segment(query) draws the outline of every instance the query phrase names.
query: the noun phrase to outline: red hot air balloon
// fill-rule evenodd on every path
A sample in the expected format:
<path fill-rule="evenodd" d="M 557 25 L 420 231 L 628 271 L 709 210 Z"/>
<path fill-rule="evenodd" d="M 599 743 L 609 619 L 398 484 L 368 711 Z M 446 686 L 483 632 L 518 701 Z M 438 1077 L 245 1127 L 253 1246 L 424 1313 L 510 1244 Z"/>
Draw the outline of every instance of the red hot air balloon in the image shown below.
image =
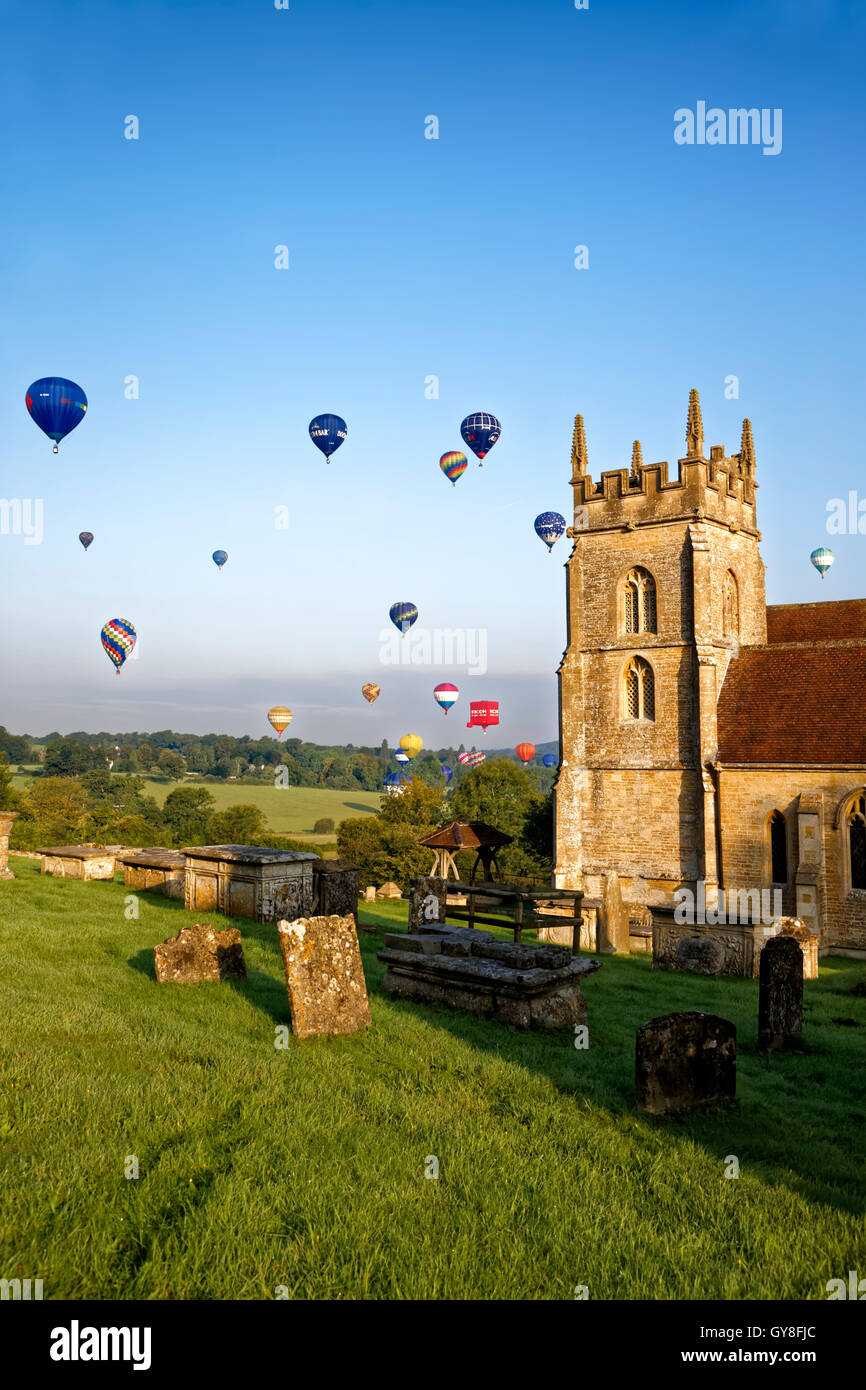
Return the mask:
<path fill-rule="evenodd" d="M 535 746 L 530 743 L 521 743 L 515 748 L 516 755 L 521 762 L 525 765 L 533 759 L 536 751 Z"/>
<path fill-rule="evenodd" d="M 499 701 L 487 701 L 474 701 L 470 703 L 470 719 L 465 727 L 480 726 L 485 733 L 489 726 L 499 725 Z"/>

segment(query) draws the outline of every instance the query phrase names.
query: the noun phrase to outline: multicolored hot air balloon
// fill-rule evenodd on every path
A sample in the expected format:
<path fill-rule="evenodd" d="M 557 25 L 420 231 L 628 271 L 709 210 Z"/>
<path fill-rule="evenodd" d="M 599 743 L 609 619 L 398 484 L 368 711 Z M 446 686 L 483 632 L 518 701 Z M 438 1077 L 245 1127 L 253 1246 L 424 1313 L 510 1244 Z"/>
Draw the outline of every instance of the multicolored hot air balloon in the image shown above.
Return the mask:
<path fill-rule="evenodd" d="M 489 726 L 495 726 L 499 724 L 499 701 L 487 700 L 489 701 L 476 701 L 470 702 L 470 719 L 465 727 L 480 726 L 485 734 Z"/>
<path fill-rule="evenodd" d="M 81 422 L 87 409 L 87 398 L 82 388 L 70 380 L 59 377 L 46 377 L 34 381 L 27 390 L 25 397 L 26 407 L 31 417 L 38 426 L 54 443 L 53 452 L 58 453 L 58 443 Z"/>
<path fill-rule="evenodd" d="M 135 628 L 130 621 L 125 619 L 114 618 L 107 621 L 101 629 L 101 641 L 105 650 L 116 669 L 116 674 L 120 674 L 120 669 L 134 648 L 137 636 Z"/>
<path fill-rule="evenodd" d="M 464 419 L 461 425 L 461 436 L 463 440 L 478 458 L 482 461 L 501 435 L 501 426 L 499 420 L 493 415 L 486 412 L 475 412 Z"/>
<path fill-rule="evenodd" d="M 89 532 L 80 532 L 78 538 L 86 552 L 94 538 L 93 534 Z"/>
<path fill-rule="evenodd" d="M 476 766 L 486 761 L 486 754 L 480 751 L 473 749 L 463 753 L 458 756 L 458 762 L 462 765 Z"/>
<path fill-rule="evenodd" d="M 445 780 L 446 788 L 453 777 L 453 769 L 448 765 L 441 765 L 440 770 Z"/>
<path fill-rule="evenodd" d="M 451 481 L 452 485 L 456 485 L 456 481 L 462 476 L 468 465 L 466 455 L 458 451 L 450 451 L 443 454 L 440 459 L 440 467 L 447 478 Z"/>
<path fill-rule="evenodd" d="M 518 759 L 525 764 L 532 760 L 535 755 L 535 746 L 530 743 L 522 743 L 516 746 L 515 752 Z"/>
<path fill-rule="evenodd" d="M 423 747 L 423 741 L 418 735 L 403 735 L 400 740 L 400 748 L 405 754 L 407 758 L 414 759 L 421 751 Z"/>
<path fill-rule="evenodd" d="M 394 753 L 395 760 L 402 765 L 405 765 L 409 760 L 409 755 L 402 751 L 399 750 Z"/>
<path fill-rule="evenodd" d="M 293 715 L 292 711 L 288 707 L 280 706 L 275 706 L 270 709 L 267 716 L 268 720 L 272 726 L 278 733 L 278 738 L 281 738 L 282 734 L 292 721 Z"/>
<path fill-rule="evenodd" d="M 397 795 L 402 794 L 411 783 L 411 778 L 404 773 L 399 771 L 390 773 L 385 776 L 383 785 L 388 795 Z"/>
<path fill-rule="evenodd" d="M 443 682 L 436 686 L 433 693 L 435 699 L 446 715 L 451 707 L 454 705 L 459 697 L 459 689 L 454 685 L 447 682 Z"/>
<path fill-rule="evenodd" d="M 379 686 L 371 681 L 363 685 L 361 689 L 361 693 L 368 702 L 372 704 L 379 696 L 381 692 Z"/>
<path fill-rule="evenodd" d="M 390 620 L 404 636 L 409 629 L 416 621 L 418 617 L 418 608 L 410 602 L 395 602 L 389 609 Z"/>
<path fill-rule="evenodd" d="M 227 552 L 223 550 L 217 550 L 213 552 L 212 558 L 214 562 L 220 570 L 226 562 L 228 558 Z"/>
<path fill-rule="evenodd" d="M 827 548 L 821 547 L 812 552 L 810 556 L 811 563 L 818 571 L 822 580 L 826 573 L 835 562 L 835 556 L 833 552 Z"/>
<path fill-rule="evenodd" d="M 331 456 L 347 437 L 347 426 L 345 421 L 339 416 L 332 414 L 322 414 L 311 421 L 309 427 L 309 434 L 314 443 L 326 457 L 328 463 Z"/>
<path fill-rule="evenodd" d="M 557 755 L 551 753 L 543 755 L 542 760 L 543 765 L 548 768 L 552 768 L 556 766 L 558 761 Z"/>
<path fill-rule="evenodd" d="M 541 513 L 537 516 L 534 523 L 535 532 L 548 547 L 549 554 L 554 544 L 564 534 L 566 527 L 565 519 L 560 513 L 550 511 Z"/>

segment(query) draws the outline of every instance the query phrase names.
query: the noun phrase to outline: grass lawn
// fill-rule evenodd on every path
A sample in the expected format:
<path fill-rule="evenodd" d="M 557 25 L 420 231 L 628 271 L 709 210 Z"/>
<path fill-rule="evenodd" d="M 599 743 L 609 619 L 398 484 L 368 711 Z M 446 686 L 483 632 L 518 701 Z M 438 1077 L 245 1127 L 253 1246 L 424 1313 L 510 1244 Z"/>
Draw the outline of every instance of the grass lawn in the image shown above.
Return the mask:
<path fill-rule="evenodd" d="M 204 781 L 196 777 L 181 783 L 172 783 L 165 779 L 147 778 L 145 792 L 162 805 L 170 792 L 178 785 L 204 785 L 214 798 L 216 811 L 222 811 L 234 804 L 254 804 L 266 818 L 270 831 L 325 844 L 335 842 L 335 835 L 315 835 L 312 828 L 317 819 L 327 817 L 332 819 L 336 827 L 341 820 L 357 817 L 379 810 L 381 792 L 335 790 L 328 788 L 289 787 L 279 788 L 272 785 L 248 785 L 225 781 Z M 15 786 L 27 793 L 35 784 L 33 778 L 16 774 L 12 779 Z"/>
<path fill-rule="evenodd" d="M 17 881 L 0 883 L 0 991 L 5 1025 L 0 1034 L 0 1133 L 4 1154 L 0 1235 L 0 1277 L 43 1278 L 46 1298 L 261 1299 L 283 1284 L 292 1298 L 572 1299 L 579 1283 L 596 1299 L 824 1299 L 826 1280 L 866 1269 L 866 1093 L 866 1005 L 863 963 L 829 958 L 806 991 L 805 1055 L 757 1057 L 757 983 L 653 971 L 647 957 L 608 958 L 587 984 L 591 1046 L 576 1051 L 571 1035 L 524 1033 L 447 1010 L 400 1003 L 378 993 L 380 936 L 360 935 L 374 1027 L 350 1038 L 274 1044 L 275 1031 L 289 1016 L 275 927 L 241 920 L 249 980 L 235 985 L 157 986 L 151 947 L 192 920 L 179 905 L 142 893 L 138 920 L 125 920 L 123 884 L 40 879 L 37 862 L 11 858 Z M 739 1029 L 738 1103 L 733 1107 L 666 1122 L 638 1115 L 632 1108 L 634 1029 L 649 1018 L 679 1008 L 718 1011 Z M 361 919 L 386 931 L 405 918 L 405 903 L 365 904 Z M 728 1155 L 739 1157 L 741 1177 L 725 1178 Z M 439 1158 L 439 1179 L 424 1178 L 428 1155 Z M 139 1178 L 123 1176 L 129 1154 L 138 1158 Z"/>

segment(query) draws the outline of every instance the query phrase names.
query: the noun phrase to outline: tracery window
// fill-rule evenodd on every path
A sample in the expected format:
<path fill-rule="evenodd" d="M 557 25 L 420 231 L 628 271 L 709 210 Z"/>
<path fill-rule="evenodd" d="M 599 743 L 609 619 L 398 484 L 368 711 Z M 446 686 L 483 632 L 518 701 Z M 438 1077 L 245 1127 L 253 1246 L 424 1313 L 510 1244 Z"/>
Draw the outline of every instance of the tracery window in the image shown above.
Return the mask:
<path fill-rule="evenodd" d="M 769 824 L 770 832 L 771 866 L 772 884 L 788 884 L 787 826 L 784 815 L 778 810 L 773 812 Z"/>
<path fill-rule="evenodd" d="M 650 663 L 640 656 L 635 656 L 629 662 L 624 672 L 623 685 L 623 713 L 626 718 L 645 720 L 655 720 L 655 705 L 654 672 Z"/>
<path fill-rule="evenodd" d="M 653 576 L 645 569 L 638 567 L 631 570 L 626 576 L 624 582 L 624 632 L 629 633 L 657 633 L 656 588 Z"/>

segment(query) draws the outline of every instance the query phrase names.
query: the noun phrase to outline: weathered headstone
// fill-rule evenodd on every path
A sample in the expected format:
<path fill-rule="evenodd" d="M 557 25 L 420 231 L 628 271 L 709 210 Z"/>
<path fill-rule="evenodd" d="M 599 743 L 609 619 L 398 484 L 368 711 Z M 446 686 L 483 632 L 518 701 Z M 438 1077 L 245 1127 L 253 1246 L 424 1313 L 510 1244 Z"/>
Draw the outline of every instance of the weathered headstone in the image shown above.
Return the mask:
<path fill-rule="evenodd" d="M 369 886 L 363 890 L 363 897 L 366 902 L 372 902 L 376 900 L 377 892 L 375 886 Z"/>
<path fill-rule="evenodd" d="M 313 863 L 313 878 L 314 892 L 313 915 L 329 916 L 334 915 L 341 916 L 351 914 L 357 924 L 357 909 L 359 894 L 359 868 L 346 860 L 321 860 Z"/>
<path fill-rule="evenodd" d="M 629 913 L 623 902 L 619 877 L 615 870 L 605 876 L 603 904 L 598 917 L 597 938 L 597 951 L 602 954 L 622 953 L 627 954 L 629 950 Z"/>
<path fill-rule="evenodd" d="M 659 1115 L 724 1103 L 735 1099 L 736 1081 L 736 1029 L 734 1023 L 716 1016 L 697 1012 L 681 1012 L 653 1019 L 636 1032 L 635 1090 L 637 1109 Z"/>
<path fill-rule="evenodd" d="M 438 877 L 421 877 L 413 881 L 410 897 L 408 924 L 408 931 L 412 933 L 435 923 L 445 923 L 447 896 L 445 880 Z"/>
<path fill-rule="evenodd" d="M 375 896 L 379 899 L 398 899 L 402 896 L 400 888 L 396 883 L 389 881 L 379 888 Z"/>
<path fill-rule="evenodd" d="M 676 963 L 680 969 L 694 973 L 715 975 L 721 972 L 725 963 L 725 949 L 722 943 L 710 936 L 685 937 L 676 944 Z"/>
<path fill-rule="evenodd" d="M 279 921 L 278 929 L 291 1011 L 293 1033 L 299 1037 L 352 1033 L 372 1023 L 360 951 L 353 916 L 347 915 L 303 918 L 292 922 Z"/>
<path fill-rule="evenodd" d="M 758 1047 L 761 1052 L 782 1050 L 796 1043 L 803 1025 L 803 955 L 799 944 L 792 935 L 779 935 L 768 940 L 763 947 L 760 960 L 759 995 Z"/>
<path fill-rule="evenodd" d="M 8 867 L 8 843 L 13 823 L 17 818 L 19 813 L 15 812 L 0 811 L 0 879 L 11 879 L 15 877 Z"/>
<path fill-rule="evenodd" d="M 778 920 L 779 934 L 785 936 L 789 936 L 798 942 L 803 956 L 803 980 L 819 979 L 819 958 L 818 954 L 819 938 L 801 919 L 794 917 L 783 917 Z"/>
<path fill-rule="evenodd" d="M 247 978 L 240 932 L 235 928 L 217 931 L 207 922 L 182 928 L 175 938 L 170 938 L 154 947 L 154 956 L 157 980 L 161 982 L 190 982 L 218 981 L 229 978 Z"/>

